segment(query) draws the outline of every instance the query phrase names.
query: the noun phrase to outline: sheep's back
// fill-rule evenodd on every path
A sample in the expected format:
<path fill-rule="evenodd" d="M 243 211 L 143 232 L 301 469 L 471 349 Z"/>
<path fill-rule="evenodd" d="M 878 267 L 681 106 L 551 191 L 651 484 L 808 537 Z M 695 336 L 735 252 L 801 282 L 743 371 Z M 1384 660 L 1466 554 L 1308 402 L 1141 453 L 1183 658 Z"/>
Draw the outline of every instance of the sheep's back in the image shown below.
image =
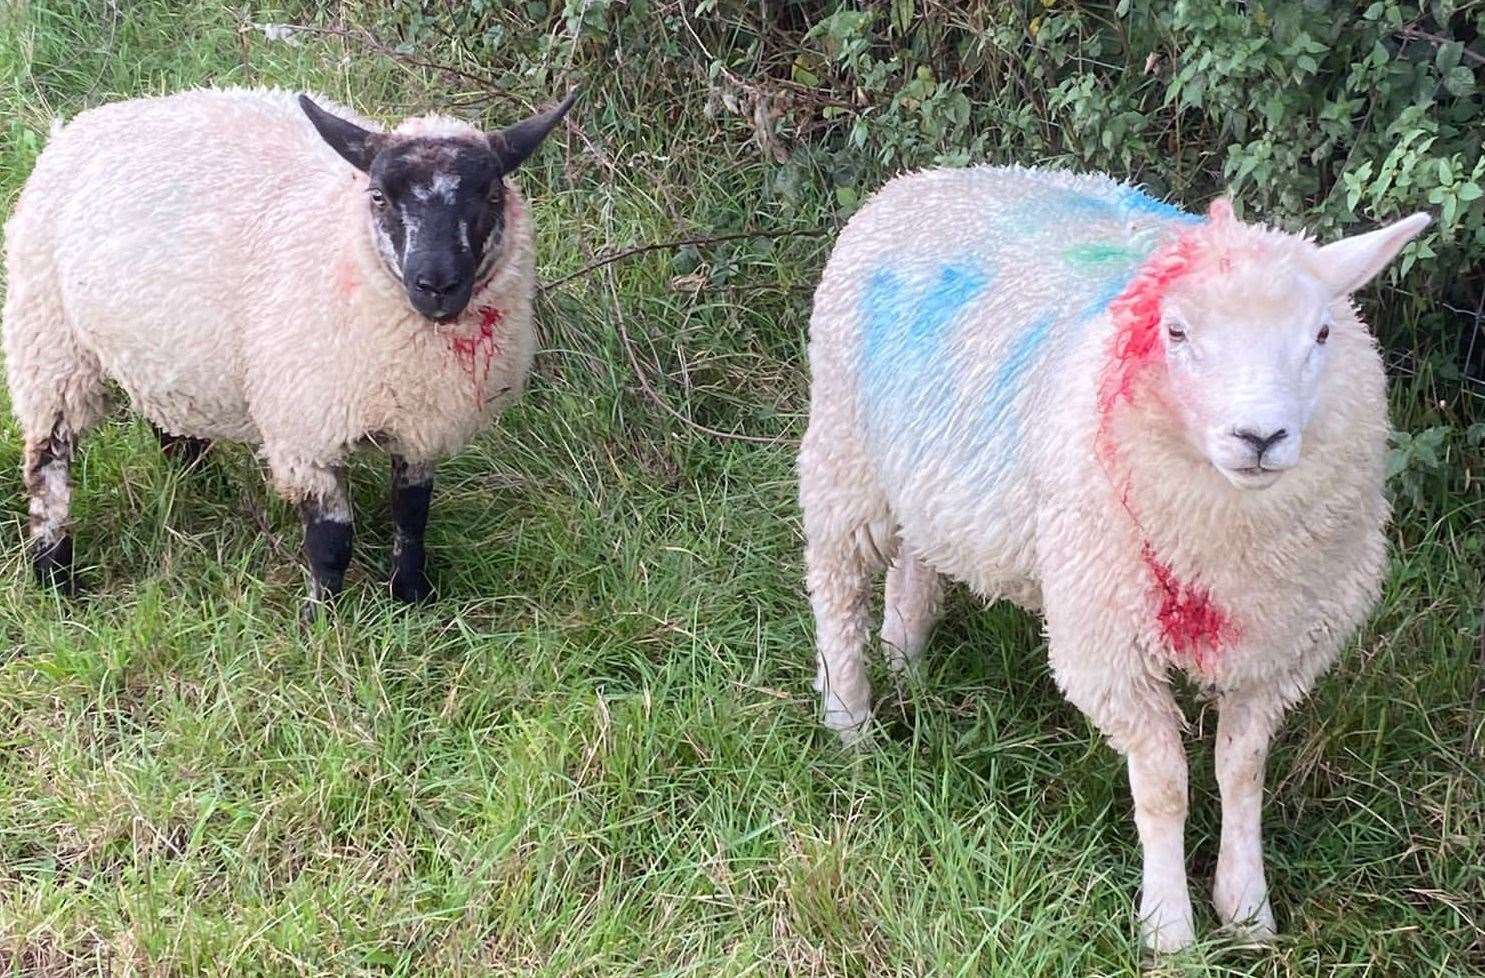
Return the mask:
<path fill-rule="evenodd" d="M 894 180 L 869 202 L 845 229 L 822 282 L 812 326 L 811 356 L 816 398 L 848 400 L 856 438 L 871 461 L 905 537 L 942 569 L 988 590 L 998 590 L 996 563 L 1016 575 L 1029 572 L 1033 510 L 1041 452 L 1079 450 L 1053 439 L 1047 417 L 1090 395 L 1110 327 L 1105 310 L 1157 244 L 1192 217 L 1105 177 L 1012 168 L 927 171 Z"/>
<path fill-rule="evenodd" d="M 244 344 L 268 308 L 292 309 L 276 342 L 287 346 L 325 325 L 315 320 L 325 305 L 304 297 L 330 294 L 321 279 L 347 237 L 340 204 L 357 175 L 318 138 L 289 92 L 201 90 L 166 97 L 114 103 L 83 113 L 62 129 L 47 147 L 26 189 L 26 230 L 48 226 L 47 255 L 67 330 L 98 359 L 139 408 L 166 426 L 204 436 L 256 440 L 243 381 Z"/>

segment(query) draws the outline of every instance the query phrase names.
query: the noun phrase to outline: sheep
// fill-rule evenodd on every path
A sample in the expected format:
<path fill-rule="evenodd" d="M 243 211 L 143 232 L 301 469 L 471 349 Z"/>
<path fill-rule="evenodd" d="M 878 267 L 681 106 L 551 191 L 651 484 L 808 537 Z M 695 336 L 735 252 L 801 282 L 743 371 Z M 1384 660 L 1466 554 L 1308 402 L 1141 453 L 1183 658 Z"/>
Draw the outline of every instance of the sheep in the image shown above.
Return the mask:
<path fill-rule="evenodd" d="M 460 449 L 522 391 L 534 353 L 531 301 L 535 282 L 531 216 L 509 174 L 534 151 L 572 105 L 576 95 L 507 128 L 489 133 L 438 114 L 409 118 L 389 133 L 320 97 L 270 89 L 199 89 L 161 97 L 116 102 L 83 113 L 54 134 L 38 159 L 6 229 L 7 296 L 2 336 L 12 405 L 25 441 L 23 476 L 30 503 L 29 552 L 37 577 L 70 593 L 76 586 L 69 529 L 70 467 L 79 436 L 105 411 L 105 382 L 112 381 L 157 429 L 166 451 L 190 459 L 217 438 L 251 444 L 264 457 L 276 491 L 299 508 L 310 579 L 307 614 L 341 590 L 353 540 L 344 459 L 357 445 L 374 444 L 391 452 L 394 541 L 390 590 L 398 600 L 417 603 L 433 596 L 423 546 L 436 460 Z"/>
<path fill-rule="evenodd" d="M 817 676 L 825 724 L 848 742 L 862 737 L 872 713 L 864 660 L 871 575 L 886 567 L 881 641 L 893 671 L 916 670 L 939 612 L 944 578 L 957 579 L 988 600 L 1007 599 L 1044 615 L 1051 670 L 1060 689 L 1127 759 L 1135 821 L 1143 850 L 1142 940 L 1154 952 L 1175 951 L 1195 939 L 1184 865 L 1187 771 L 1170 673 L 1184 673 L 1218 700 L 1216 767 L 1224 816 L 1213 898 L 1223 923 L 1257 942 L 1275 933 L 1261 853 L 1260 812 L 1265 752 L 1280 717 L 1330 664 L 1378 597 L 1385 556 L 1384 454 L 1389 431 L 1380 354 L 1348 299 L 1430 221 L 1424 213 L 1329 245 L 1238 220 L 1224 198 L 1196 217 L 1105 176 L 1015 167 L 916 172 L 891 181 L 848 222 L 823 272 L 809 328 L 810 412 L 798 459 L 808 590 L 816 627 Z"/>

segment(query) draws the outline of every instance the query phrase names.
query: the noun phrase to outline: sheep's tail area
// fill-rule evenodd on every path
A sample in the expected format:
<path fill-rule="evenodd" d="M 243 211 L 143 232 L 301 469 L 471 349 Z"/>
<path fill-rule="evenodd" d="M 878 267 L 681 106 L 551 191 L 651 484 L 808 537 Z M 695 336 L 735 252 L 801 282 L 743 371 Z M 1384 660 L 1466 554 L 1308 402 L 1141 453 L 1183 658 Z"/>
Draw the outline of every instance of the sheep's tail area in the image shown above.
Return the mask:
<path fill-rule="evenodd" d="M 1115 328 L 1110 350 L 1099 379 L 1097 408 L 1099 417 L 1095 438 L 1095 453 L 1123 508 L 1135 526 L 1140 539 L 1141 560 L 1148 574 L 1154 612 L 1161 632 L 1176 655 L 1190 660 L 1204 672 L 1237 632 L 1229 616 L 1216 604 L 1207 588 L 1179 580 L 1166 562 L 1160 559 L 1132 505 L 1131 473 L 1120 470 L 1113 434 L 1113 416 L 1119 402 L 1132 400 L 1140 374 L 1156 365 L 1161 346 L 1159 332 L 1162 299 L 1171 285 L 1192 270 L 1197 230 L 1187 231 L 1151 256 L 1122 293 L 1108 307 Z"/>

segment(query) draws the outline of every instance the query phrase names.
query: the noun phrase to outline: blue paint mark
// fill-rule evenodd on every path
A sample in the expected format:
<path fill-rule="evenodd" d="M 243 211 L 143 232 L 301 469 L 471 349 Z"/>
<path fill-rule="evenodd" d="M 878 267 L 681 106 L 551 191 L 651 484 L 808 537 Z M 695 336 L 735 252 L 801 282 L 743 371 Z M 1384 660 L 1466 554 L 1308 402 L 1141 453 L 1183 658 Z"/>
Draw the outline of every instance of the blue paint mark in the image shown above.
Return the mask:
<path fill-rule="evenodd" d="M 1170 203 L 1156 199 L 1134 187 L 1125 187 L 1121 190 L 1119 203 L 1127 214 L 1139 214 L 1188 223 L 1200 222 L 1202 218 L 1191 214 Z"/>
<path fill-rule="evenodd" d="M 930 430 L 944 426 L 955 407 L 956 391 L 945 377 L 951 367 L 951 326 L 992 281 L 994 269 L 967 261 L 946 264 L 931 276 L 880 269 L 869 277 L 860 305 L 863 319 L 862 383 L 867 420 L 879 434 L 919 455 L 932 449 Z"/>
<path fill-rule="evenodd" d="M 993 434 L 1003 429 L 1008 437 L 1000 440 L 1004 451 L 1014 448 L 1019 421 L 1012 412 L 1016 397 L 1022 390 L 1021 382 L 1029 368 L 1036 362 L 1049 337 L 1058 317 L 1054 314 L 1048 313 L 1037 319 L 1021 333 L 1001 364 L 990 386 L 983 414 L 983 421 L 986 431 Z"/>
<path fill-rule="evenodd" d="M 860 371 L 865 420 L 875 436 L 901 453 L 901 463 L 910 469 L 956 459 L 961 480 L 987 488 L 1004 479 L 1020 455 L 1030 406 L 1025 401 L 1031 375 L 1054 350 L 1064 350 L 1125 289 L 1138 270 L 1139 261 L 1095 267 L 1092 273 L 1063 278 L 1064 298 L 1010 331 L 982 391 L 963 391 L 955 381 L 961 367 L 956 352 L 956 325 L 995 279 L 994 268 L 961 260 L 935 270 L 881 268 L 869 277 L 860 301 L 863 335 Z"/>
<path fill-rule="evenodd" d="M 871 275 L 862 303 L 866 329 L 865 357 L 872 372 L 891 371 L 932 361 L 940 351 L 945 330 L 964 307 L 989 284 L 989 274 L 968 264 L 946 265 L 941 269 L 935 282 L 919 288 L 909 288 L 898 273 L 883 269 Z"/>
<path fill-rule="evenodd" d="M 865 330 L 864 355 L 870 390 L 880 393 L 912 387 L 922 380 L 921 374 L 939 369 L 948 327 L 973 299 L 985 289 L 991 278 L 986 271 L 968 264 L 944 265 L 934 281 L 918 286 L 909 285 L 901 274 L 883 269 L 871 275 L 862 302 Z"/>
<path fill-rule="evenodd" d="M 1080 326 L 1105 311 L 1108 307 L 1124 290 L 1137 273 L 1137 268 L 1124 270 L 1106 280 L 1102 287 L 1078 312 L 1076 321 Z"/>

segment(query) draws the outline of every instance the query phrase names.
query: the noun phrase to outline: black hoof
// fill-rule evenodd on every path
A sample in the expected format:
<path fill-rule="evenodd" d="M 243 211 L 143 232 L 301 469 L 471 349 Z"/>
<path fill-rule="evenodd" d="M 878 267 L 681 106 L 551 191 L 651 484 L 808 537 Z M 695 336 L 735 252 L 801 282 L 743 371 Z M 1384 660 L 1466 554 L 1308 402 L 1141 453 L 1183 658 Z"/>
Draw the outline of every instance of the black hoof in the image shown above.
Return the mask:
<path fill-rule="evenodd" d="M 299 608 L 299 619 L 302 626 L 308 628 L 312 627 L 327 615 L 331 602 L 324 598 L 312 598 L 306 598 Z"/>
<path fill-rule="evenodd" d="M 73 544 L 70 536 L 66 536 L 48 545 L 40 545 L 33 543 L 31 560 L 38 580 L 43 586 L 55 588 L 65 595 L 74 597 L 78 592 L 77 580 L 73 566 Z"/>
<path fill-rule="evenodd" d="M 435 596 L 435 590 L 425 573 L 419 571 L 412 573 L 393 572 L 390 583 L 391 592 L 398 601 L 409 604 L 420 604 L 430 602 Z"/>

